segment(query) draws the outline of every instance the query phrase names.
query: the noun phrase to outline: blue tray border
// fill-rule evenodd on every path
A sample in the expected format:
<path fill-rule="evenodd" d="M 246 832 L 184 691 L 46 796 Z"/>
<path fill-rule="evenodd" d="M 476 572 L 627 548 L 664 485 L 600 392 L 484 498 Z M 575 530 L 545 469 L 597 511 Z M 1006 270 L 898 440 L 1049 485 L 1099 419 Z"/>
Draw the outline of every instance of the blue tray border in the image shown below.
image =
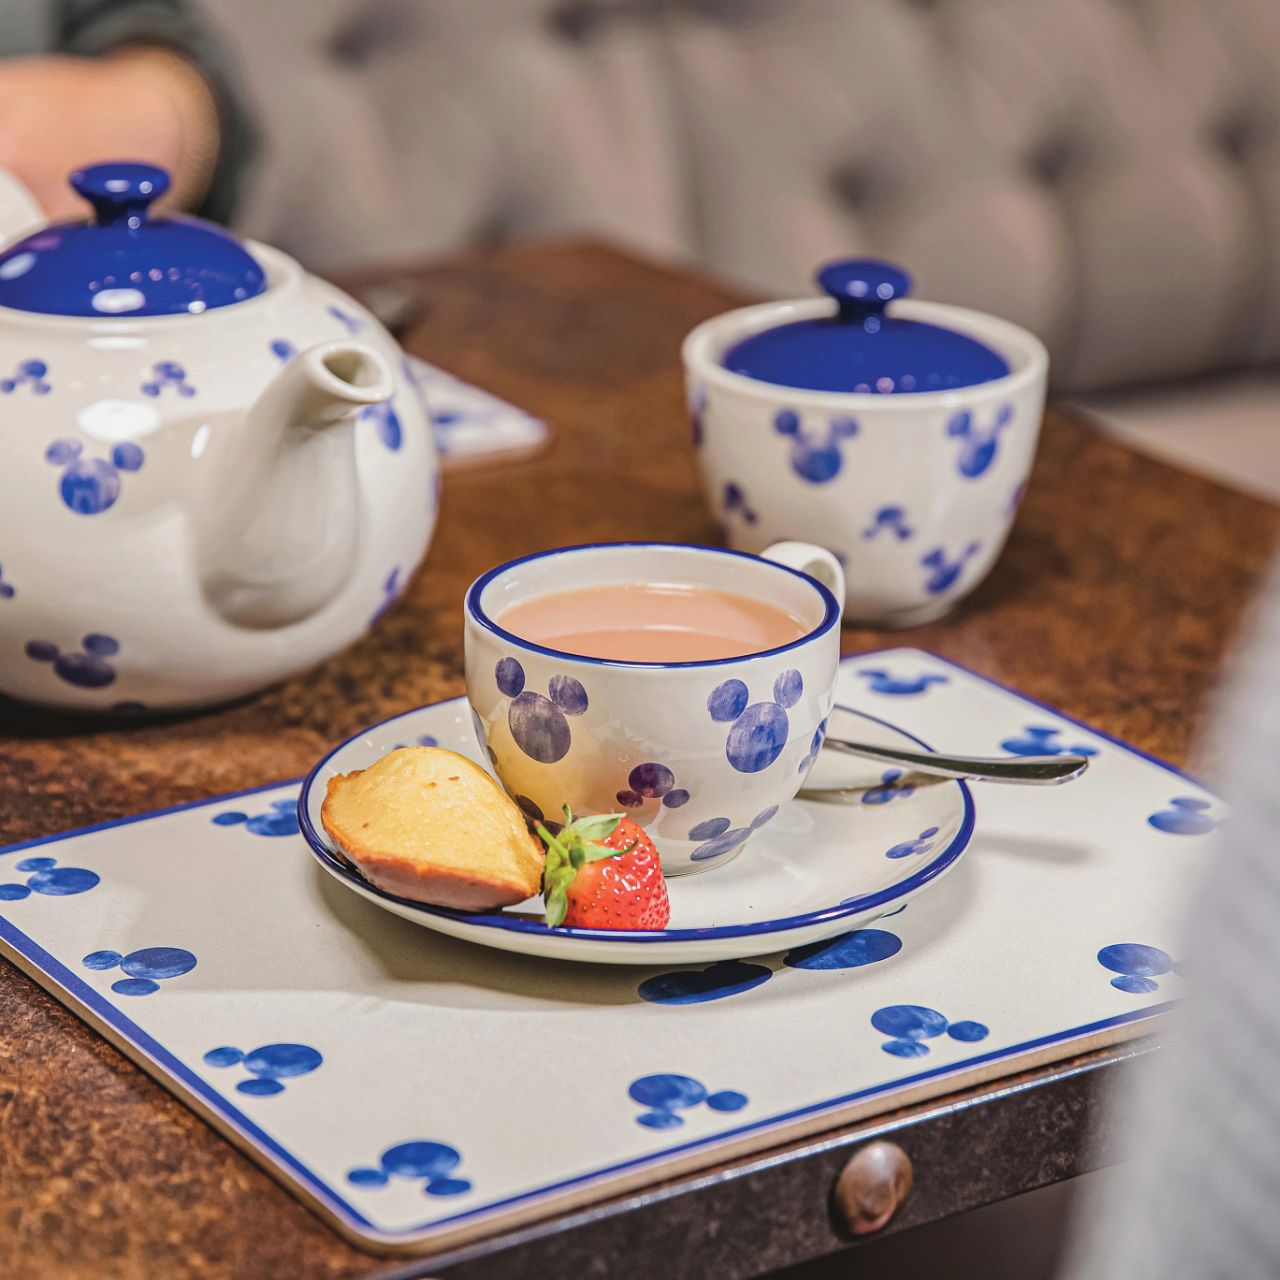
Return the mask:
<path fill-rule="evenodd" d="M 624 1174 L 701 1148 L 720 1145 L 759 1130 L 770 1129 L 1001 1059 L 1015 1057 L 1059 1043 L 1161 1015 L 1175 1007 L 1176 1001 L 1167 1001 L 1040 1037 L 769 1117 L 629 1160 L 607 1165 L 439 1219 L 395 1231 L 377 1227 L 329 1185 L 80 978 L 0 914 L 0 941 L 64 991 L 76 1005 L 84 1007 L 219 1116 L 248 1143 L 298 1181 L 329 1211 L 364 1239 L 373 1243 L 401 1243 L 418 1238 L 425 1240 L 445 1229 L 599 1179 Z M 300 784 L 301 777 L 278 781 L 29 840 L 0 849 L 0 857 L 81 836 Z M 1187 772 L 1052 706 L 950 659 L 919 650 L 923 657 L 956 669 L 1029 703 L 1210 792 L 1204 783 Z M 843 657 L 841 665 L 868 660 L 872 655 L 907 651 L 903 648 L 868 650 Z"/>

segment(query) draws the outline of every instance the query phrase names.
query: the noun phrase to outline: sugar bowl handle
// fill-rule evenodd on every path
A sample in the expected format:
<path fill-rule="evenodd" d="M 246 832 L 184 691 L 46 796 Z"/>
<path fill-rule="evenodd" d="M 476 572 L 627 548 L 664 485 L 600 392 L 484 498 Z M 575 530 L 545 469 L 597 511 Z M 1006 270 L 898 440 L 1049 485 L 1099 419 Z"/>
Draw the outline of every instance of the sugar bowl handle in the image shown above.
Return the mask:
<path fill-rule="evenodd" d="M 812 544 L 798 541 L 782 541 L 769 546 L 760 554 L 763 558 L 807 574 L 826 586 L 835 597 L 838 607 L 843 610 L 845 595 L 845 584 L 843 568 L 838 560 L 830 551 Z"/>
<path fill-rule="evenodd" d="M 913 1180 L 912 1164 L 906 1153 L 893 1142 L 876 1140 L 861 1148 L 847 1161 L 834 1186 L 834 1205 L 841 1223 L 851 1235 L 867 1235 L 880 1230 L 889 1222 L 909 1196 Z"/>

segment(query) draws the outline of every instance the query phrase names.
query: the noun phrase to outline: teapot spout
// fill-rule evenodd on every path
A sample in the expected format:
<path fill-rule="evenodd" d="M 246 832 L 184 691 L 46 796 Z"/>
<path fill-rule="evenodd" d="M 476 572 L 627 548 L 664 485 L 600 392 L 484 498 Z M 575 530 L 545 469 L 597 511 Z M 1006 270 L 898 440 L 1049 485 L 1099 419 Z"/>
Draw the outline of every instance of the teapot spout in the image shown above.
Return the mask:
<path fill-rule="evenodd" d="M 320 611 L 347 583 L 357 558 L 360 523 L 354 423 L 361 410 L 390 399 L 394 383 L 380 355 L 358 342 L 327 342 L 311 347 L 289 360 L 259 397 L 240 426 L 221 442 L 220 458 L 207 457 L 197 509 L 202 585 L 206 598 L 230 623 L 253 628 L 277 628 L 298 622 Z"/>

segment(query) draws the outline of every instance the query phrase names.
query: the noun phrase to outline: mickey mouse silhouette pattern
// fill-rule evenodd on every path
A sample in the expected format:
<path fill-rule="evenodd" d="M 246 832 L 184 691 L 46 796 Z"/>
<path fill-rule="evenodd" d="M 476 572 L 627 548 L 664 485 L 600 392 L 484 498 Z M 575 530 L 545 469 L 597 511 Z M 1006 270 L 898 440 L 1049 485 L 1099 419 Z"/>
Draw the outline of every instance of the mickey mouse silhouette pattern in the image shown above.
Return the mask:
<path fill-rule="evenodd" d="M 953 558 L 949 558 L 944 547 L 939 546 L 926 553 L 920 560 L 921 565 L 930 570 L 925 582 L 925 589 L 930 594 L 936 595 L 946 592 L 956 583 L 969 559 L 979 551 L 980 547 L 977 542 L 971 542 L 963 552 Z"/>
<path fill-rule="evenodd" d="M 434 735 L 428 734 L 424 734 L 414 738 L 415 745 L 430 747 L 435 747 L 439 746 L 439 740 Z M 401 749 L 407 744 L 401 743 L 397 743 L 391 750 Z"/>
<path fill-rule="evenodd" d="M 152 365 L 150 377 L 141 384 L 140 389 L 143 394 L 155 398 L 170 389 L 183 398 L 188 398 L 196 395 L 196 388 L 188 382 L 186 372 L 182 365 L 172 361 L 161 361 Z"/>
<path fill-rule="evenodd" d="M 650 1003 L 680 1005 L 708 1002 L 749 991 L 773 977 L 773 971 L 763 965 L 737 960 L 715 962 L 705 969 L 679 970 L 653 976 L 642 981 L 636 990 L 640 998 Z"/>
<path fill-rule="evenodd" d="M 864 539 L 875 539 L 883 530 L 896 536 L 899 541 L 908 540 L 914 532 L 908 524 L 905 509 L 899 506 L 890 505 L 878 509 L 871 524 L 861 532 Z"/>
<path fill-rule="evenodd" d="M 887 959 L 901 951 L 903 945 L 901 939 L 889 931 L 873 928 L 853 930 L 832 939 L 822 940 L 793 949 L 786 954 L 783 962 L 785 966 L 797 969 L 816 971 L 834 971 L 864 967 Z"/>
<path fill-rule="evenodd" d="M 834 479 L 841 471 L 843 464 L 842 442 L 852 439 L 858 433 L 858 424 L 853 418 L 836 416 L 830 419 L 824 433 L 811 437 L 802 426 L 800 415 L 790 410 L 781 410 L 774 417 L 774 428 L 777 433 L 791 439 L 790 464 L 796 475 L 812 484 L 826 483 Z"/>
<path fill-rule="evenodd" d="M 383 599 L 370 619 L 370 626 L 376 624 L 395 604 L 403 590 L 403 585 L 400 581 L 401 569 L 397 564 L 390 572 L 384 580 L 381 588 Z"/>
<path fill-rule="evenodd" d="M 640 808 L 646 799 L 659 799 L 664 807 L 672 809 L 681 807 L 691 799 L 689 790 L 675 787 L 676 779 L 674 772 L 667 766 L 658 762 L 644 762 L 634 767 L 629 773 L 627 787 L 618 791 L 615 797 L 618 803 L 627 808 Z"/>
<path fill-rule="evenodd" d="M 676 970 L 647 978 L 638 985 L 637 994 L 648 1003 L 678 1005 L 702 1003 L 745 993 L 763 984 L 773 976 L 773 970 L 760 963 L 734 960 L 716 962 L 703 969 Z M 901 951 L 903 944 L 898 936 L 889 931 L 876 928 L 864 928 L 792 949 L 783 958 L 784 967 L 812 971 L 837 971 L 868 966 L 886 960 Z"/>
<path fill-rule="evenodd" d="M 679 1127 L 686 1122 L 679 1112 L 704 1104 L 711 1110 L 719 1112 L 735 1112 L 747 1106 L 748 1096 L 736 1091 L 724 1090 L 712 1093 L 697 1079 L 683 1075 L 663 1073 L 641 1077 L 630 1085 L 628 1092 L 633 1101 L 648 1109 L 636 1117 L 637 1123 L 649 1128 L 664 1129 Z"/>
<path fill-rule="evenodd" d="M 530 823 L 542 823 L 552 835 L 558 835 L 563 828 L 563 823 L 545 816 L 541 808 L 530 798 L 521 794 L 514 794 L 512 798 Z"/>
<path fill-rule="evenodd" d="M 825 740 L 829 718 L 824 717 L 813 734 L 810 742 L 809 749 L 797 766 L 797 772 L 802 774 L 807 773 L 816 760 Z"/>
<path fill-rule="evenodd" d="M 950 1023 L 942 1013 L 924 1006 L 902 1004 L 882 1007 L 873 1014 L 870 1020 L 874 1029 L 891 1038 L 881 1046 L 885 1052 L 897 1057 L 910 1058 L 925 1056 L 931 1051 L 925 1041 L 940 1036 L 945 1032 L 950 1038 L 967 1043 L 980 1041 L 989 1034 L 989 1028 L 980 1022 L 965 1020 Z"/>
<path fill-rule="evenodd" d="M 936 842 L 934 838 L 939 832 L 939 827 L 933 826 L 922 831 L 916 839 L 896 844 L 887 850 L 885 856 L 890 859 L 899 859 L 916 855 L 926 854 L 932 850 Z"/>
<path fill-rule="evenodd" d="M 241 811 L 236 810 L 219 813 L 211 819 L 213 824 L 222 827 L 243 825 L 245 830 L 257 836 L 278 837 L 297 835 L 300 831 L 297 815 L 297 799 L 286 797 L 270 801 L 268 811 L 251 816 Z"/>
<path fill-rule="evenodd" d="M 866 680 L 869 691 L 892 696 L 905 696 L 923 693 L 932 686 L 949 683 L 949 677 L 941 674 L 925 673 L 912 677 L 896 677 L 882 669 L 860 669 L 855 674 Z"/>
<path fill-rule="evenodd" d="M 144 466 L 145 454 L 141 447 L 130 441 L 118 443 L 112 448 L 108 459 L 84 457 L 84 442 L 74 438 L 61 438 L 52 442 L 45 451 L 46 461 L 63 469 L 59 481 L 59 494 L 66 508 L 80 515 L 97 515 L 109 510 L 120 496 L 122 485 L 121 473 L 136 473 Z"/>
<path fill-rule="evenodd" d="M 82 638 L 83 652 L 62 653 L 56 644 L 43 640 L 28 641 L 24 650 L 27 657 L 34 661 L 51 664 L 55 675 L 66 683 L 89 689 L 106 687 L 116 680 L 116 671 L 106 659 L 118 653 L 121 645 L 114 637 L 100 633 L 89 633 Z"/>
<path fill-rule="evenodd" d="M 364 327 L 364 323 L 360 318 L 350 314 L 336 305 L 330 304 L 327 309 L 329 314 L 341 324 L 348 334 L 354 335 L 362 331 Z"/>
<path fill-rule="evenodd" d="M 972 412 L 968 410 L 961 410 L 949 420 L 946 430 L 948 437 L 960 439 L 961 445 L 957 460 L 957 469 L 962 476 L 973 479 L 981 476 L 991 467 L 997 455 L 1000 433 L 1011 423 L 1013 416 L 1013 405 L 1006 403 L 998 408 L 990 427 L 984 430 L 976 426 Z"/>
<path fill-rule="evenodd" d="M 913 794 L 915 788 L 914 784 L 901 782 L 905 772 L 897 768 L 889 768 L 882 773 L 879 785 L 867 789 L 862 796 L 861 803 L 868 805 L 886 804 L 898 798 L 905 798 Z"/>
<path fill-rule="evenodd" d="M 1022 735 L 1009 738 L 1000 743 L 1001 748 L 1015 755 L 1024 756 L 1076 754 L 1093 757 L 1098 754 L 1097 749 L 1087 744 L 1068 746 L 1059 740 L 1063 731 L 1057 727 L 1029 725 L 1024 727 Z"/>
<path fill-rule="evenodd" d="M 1206 812 L 1211 806 L 1209 801 L 1199 797 L 1179 796 L 1171 799 L 1169 809 L 1156 812 L 1148 817 L 1149 826 L 1167 834 L 1188 835 L 1204 835 L 1216 829 L 1218 822 Z"/>
<path fill-rule="evenodd" d="M 386 1186 L 393 1176 L 420 1182 L 424 1194 L 437 1197 L 459 1195 L 471 1190 L 472 1185 L 468 1180 L 452 1176 L 461 1162 L 461 1155 L 455 1148 L 439 1142 L 415 1140 L 390 1147 L 383 1151 L 376 1166 L 362 1166 L 351 1169 L 346 1177 L 353 1186 L 369 1188 Z"/>
<path fill-rule="evenodd" d="M 728 482 L 723 486 L 722 505 L 727 514 L 740 514 L 745 523 L 752 524 L 757 523 L 758 515 L 750 505 L 741 486 L 735 482 Z"/>
<path fill-rule="evenodd" d="M 757 814 L 747 827 L 732 828 L 728 818 L 718 817 L 702 821 L 688 830 L 688 839 L 702 842 L 689 856 L 692 861 L 701 861 L 719 857 L 742 845 L 754 832 L 768 823 L 778 813 L 779 805 L 773 805 Z"/>
<path fill-rule="evenodd" d="M 803 678 L 798 670 L 790 669 L 781 673 L 774 682 L 772 701 L 749 705 L 750 696 L 748 687 L 741 679 L 733 678 L 721 683 L 708 696 L 707 707 L 713 722 L 731 724 L 726 743 L 726 757 L 735 770 L 746 773 L 761 772 L 776 760 L 786 745 L 789 733 L 788 709 L 796 705 L 803 693 Z"/>
<path fill-rule="evenodd" d="M 319 1051 L 305 1044 L 284 1042 L 263 1045 L 246 1053 L 232 1046 L 223 1046 L 209 1050 L 203 1056 L 203 1061 L 209 1066 L 221 1069 L 243 1064 L 250 1078 L 237 1082 L 236 1091 L 253 1096 L 273 1096 L 284 1091 L 282 1080 L 309 1074 L 322 1065 L 323 1057 Z"/>
<path fill-rule="evenodd" d="M 89 891 L 101 882 L 99 875 L 87 869 L 74 867 L 58 867 L 56 858 L 48 856 L 32 856 L 20 860 L 13 866 L 16 871 L 29 874 L 25 884 L 0 883 L 0 902 L 25 900 L 32 893 L 53 897 L 72 896 Z"/>
<path fill-rule="evenodd" d="M 358 415 L 359 422 L 373 422 L 380 442 L 391 452 L 398 452 L 402 447 L 404 435 L 401 421 L 395 409 L 393 399 L 377 404 L 369 405 L 362 409 Z"/>
<path fill-rule="evenodd" d="M 1158 984 L 1153 979 L 1171 971 L 1174 962 L 1167 953 L 1155 947 L 1136 943 L 1119 943 L 1103 947 L 1097 954 L 1098 963 L 1118 976 L 1111 978 L 1111 985 L 1118 990 L 1131 994 L 1148 994 L 1158 990 Z"/>
<path fill-rule="evenodd" d="M 30 359 L 21 362 L 17 365 L 13 374 L 0 380 L 0 393 L 11 394 L 24 387 L 28 388 L 32 394 L 41 396 L 48 394 L 53 388 L 46 378 L 50 368 L 44 360 Z"/>
<path fill-rule="evenodd" d="M 136 950 L 124 955 L 114 950 L 100 950 L 85 955 L 81 962 L 84 967 L 96 971 L 105 971 L 119 967 L 127 977 L 112 982 L 111 989 L 118 994 L 136 997 L 154 994 L 160 990 L 159 982 L 186 974 L 196 967 L 197 957 L 187 949 L 171 947 L 150 947 Z"/>
<path fill-rule="evenodd" d="M 692 442 L 695 449 L 700 448 L 704 439 L 704 417 L 707 404 L 707 395 L 704 387 L 696 383 L 690 390 L 688 400 L 688 411 L 690 419 Z"/>
<path fill-rule="evenodd" d="M 574 676 L 554 675 L 548 682 L 547 696 L 525 689 L 526 675 L 522 666 L 515 657 L 504 657 L 495 666 L 495 676 L 499 691 L 512 698 L 508 713 L 508 725 L 516 745 L 527 756 L 542 763 L 555 763 L 566 755 L 573 741 L 568 716 L 580 716 L 587 711 L 590 702 L 585 688 Z"/>

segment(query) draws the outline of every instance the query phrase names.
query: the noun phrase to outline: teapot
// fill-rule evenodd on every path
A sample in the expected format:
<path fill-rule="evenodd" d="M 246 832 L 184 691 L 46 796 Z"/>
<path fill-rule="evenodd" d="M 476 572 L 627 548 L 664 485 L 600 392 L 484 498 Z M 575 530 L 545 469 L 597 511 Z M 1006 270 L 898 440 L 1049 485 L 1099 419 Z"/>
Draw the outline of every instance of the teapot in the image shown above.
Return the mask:
<path fill-rule="evenodd" d="M 398 345 L 365 308 L 279 251 L 193 218 L 153 216 L 148 208 L 170 185 L 164 169 L 133 163 L 103 163 L 73 173 L 70 184 L 94 209 L 92 221 L 43 225 L 34 203 L 11 177 L 0 172 L 0 540 L 0 694 L 64 708 L 120 712 L 209 705 L 234 698 L 313 666 L 358 639 L 394 601 L 426 551 L 436 519 L 440 472 L 427 414 Z"/>

